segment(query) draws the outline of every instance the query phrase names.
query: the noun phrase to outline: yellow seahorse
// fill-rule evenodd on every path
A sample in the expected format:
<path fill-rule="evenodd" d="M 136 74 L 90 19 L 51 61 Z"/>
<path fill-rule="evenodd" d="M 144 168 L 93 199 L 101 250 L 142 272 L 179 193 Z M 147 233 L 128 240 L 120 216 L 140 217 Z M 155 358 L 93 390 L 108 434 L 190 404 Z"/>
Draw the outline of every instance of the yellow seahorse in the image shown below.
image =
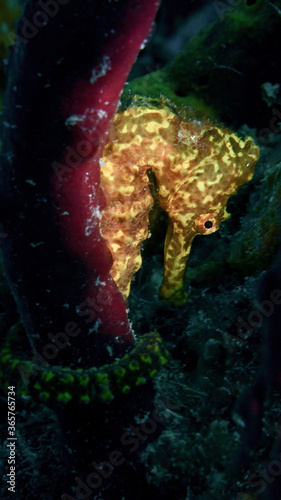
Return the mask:
<path fill-rule="evenodd" d="M 157 108 L 149 104 L 140 106 L 134 105 L 122 112 L 118 112 L 114 119 L 109 141 L 105 148 L 101 164 L 101 183 L 107 203 L 101 219 L 101 232 L 107 242 L 113 258 L 111 274 L 124 296 L 128 297 L 132 278 L 141 265 L 141 245 L 149 236 L 149 213 L 154 203 L 149 185 L 148 170 L 153 171 L 157 185 L 157 198 L 162 209 L 168 214 L 169 224 L 165 242 L 164 257 L 164 275 L 161 287 L 161 294 L 163 298 L 177 305 L 185 303 L 187 299 L 183 282 L 184 274 L 193 239 L 197 234 L 210 234 L 218 230 L 221 222 L 229 217 L 226 207 L 229 197 L 235 193 L 239 187 L 251 179 L 254 172 L 254 166 L 259 157 L 259 149 L 250 137 L 243 140 L 229 130 L 218 126 L 207 119 L 196 119 L 190 108 L 171 109 L 167 104 Z"/>

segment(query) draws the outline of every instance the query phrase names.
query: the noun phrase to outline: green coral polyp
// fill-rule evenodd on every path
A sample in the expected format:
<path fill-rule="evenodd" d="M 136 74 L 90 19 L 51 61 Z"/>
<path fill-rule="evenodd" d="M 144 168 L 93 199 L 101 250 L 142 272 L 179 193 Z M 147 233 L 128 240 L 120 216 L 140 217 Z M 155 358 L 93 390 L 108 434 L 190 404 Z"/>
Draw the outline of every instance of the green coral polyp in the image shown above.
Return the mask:
<path fill-rule="evenodd" d="M 61 380 L 62 383 L 65 384 L 72 384 L 74 382 L 74 378 L 72 374 L 68 373 L 70 374 L 68 374 L 63 378 Z"/>
<path fill-rule="evenodd" d="M 143 361 L 145 363 L 152 363 L 152 361 L 149 355 L 147 354 L 145 354 L 141 356 L 141 361 Z"/>
<path fill-rule="evenodd" d="M 100 400 L 101 398 L 102 402 L 107 403 L 111 402 L 114 398 L 114 394 L 112 393 L 110 389 L 108 389 L 104 391 L 100 394 Z"/>
<path fill-rule="evenodd" d="M 13 370 L 20 364 L 20 360 L 16 360 L 12 362 L 12 370 Z"/>
<path fill-rule="evenodd" d="M 122 393 L 125 394 L 129 393 L 131 391 L 131 387 L 129 385 L 125 385 L 122 389 Z"/>
<path fill-rule="evenodd" d="M 132 371 L 138 371 L 140 370 L 140 366 L 138 362 L 135 360 L 134 360 L 130 362 L 129 365 L 129 370 Z"/>
<path fill-rule="evenodd" d="M 83 377 L 79 376 L 81 377 L 78 378 L 80 386 L 87 386 L 89 384 L 90 378 L 89 376 Z M 73 380 L 74 382 L 74 378 L 73 376 Z"/>
<path fill-rule="evenodd" d="M 135 385 L 138 387 L 139 386 L 144 384 L 145 382 L 146 384 L 146 378 L 144 377 L 139 377 L 136 381 Z"/>
<path fill-rule="evenodd" d="M 41 375 L 41 377 L 44 382 L 48 382 L 54 378 L 55 376 L 56 375 L 52 372 L 45 372 L 43 371 Z"/>
<path fill-rule="evenodd" d="M 90 399 L 89 395 L 82 395 L 80 398 L 80 403 L 86 403 L 86 404 L 90 403 Z"/>
<path fill-rule="evenodd" d="M 4 354 L 1 358 L 1 362 L 4 364 L 8 362 L 12 356 L 11 354 Z"/>
<path fill-rule="evenodd" d="M 66 403 L 70 401 L 71 399 L 72 401 L 72 395 L 70 393 L 66 392 L 64 393 L 62 393 L 58 394 L 57 399 L 60 402 Z"/>
<path fill-rule="evenodd" d="M 48 401 L 50 398 L 50 394 L 47 392 L 40 392 L 40 399 L 43 401 Z"/>
<path fill-rule="evenodd" d="M 128 394 L 134 387 L 138 387 L 155 376 L 160 368 L 167 363 L 169 354 L 158 332 L 152 332 L 143 336 L 131 351 L 112 363 L 98 368 L 94 367 L 87 369 L 73 369 L 56 366 L 40 368 L 29 361 L 13 359 L 12 355 L 11 338 L 6 342 L 0 354 L 2 364 L 5 364 L 5 370 L 2 370 L 1 385 L 8 386 L 13 379 L 17 385 L 18 394 L 27 396 L 32 395 L 53 405 L 78 404 L 88 404 L 96 399 L 104 403 L 110 403 L 116 396 Z"/>
<path fill-rule="evenodd" d="M 109 383 L 109 378 L 107 373 L 98 373 L 95 378 L 96 381 L 98 385 L 103 386 Z"/>
<path fill-rule="evenodd" d="M 127 372 L 125 368 L 119 368 L 121 369 L 114 370 L 114 374 L 116 378 L 116 380 L 119 384 L 121 381 L 121 384 L 123 380 L 126 376 Z"/>

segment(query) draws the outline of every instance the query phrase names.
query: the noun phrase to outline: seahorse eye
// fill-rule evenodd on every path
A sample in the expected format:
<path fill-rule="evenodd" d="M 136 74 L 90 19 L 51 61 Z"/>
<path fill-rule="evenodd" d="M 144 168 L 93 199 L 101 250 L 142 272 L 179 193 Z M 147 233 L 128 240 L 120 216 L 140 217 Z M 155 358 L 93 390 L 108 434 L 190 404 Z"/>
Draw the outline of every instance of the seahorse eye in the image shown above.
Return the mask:
<path fill-rule="evenodd" d="M 213 227 L 213 225 L 212 221 L 209 220 L 204 223 L 204 228 L 209 229 Z"/>

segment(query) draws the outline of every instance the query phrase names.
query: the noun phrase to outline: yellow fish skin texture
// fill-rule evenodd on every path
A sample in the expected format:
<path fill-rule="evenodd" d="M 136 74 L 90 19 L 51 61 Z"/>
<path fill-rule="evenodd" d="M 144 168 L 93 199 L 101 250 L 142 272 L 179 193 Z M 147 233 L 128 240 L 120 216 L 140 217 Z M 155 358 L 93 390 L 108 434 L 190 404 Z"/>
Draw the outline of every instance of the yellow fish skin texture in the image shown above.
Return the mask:
<path fill-rule="evenodd" d="M 187 295 L 184 291 L 184 275 L 193 239 L 197 234 L 210 234 L 218 230 L 221 222 L 229 217 L 226 207 L 229 197 L 235 194 L 238 188 L 253 177 L 255 164 L 259 158 L 259 149 L 250 137 L 241 140 L 233 131 L 221 127 L 206 119 L 195 119 L 190 108 L 171 109 L 167 106 L 157 107 L 143 105 L 130 107 L 124 111 L 117 113 L 114 119 L 109 141 L 106 145 L 101 163 L 101 184 L 107 203 L 101 219 L 101 230 L 111 252 L 113 260 L 111 275 L 126 299 L 129 295 L 132 278 L 142 264 L 141 247 L 143 241 L 149 237 L 149 213 L 154 204 L 148 172 L 153 172 L 155 178 L 158 203 L 168 216 L 169 222 L 165 243 L 164 256 L 164 274 L 160 292 L 162 298 L 176 305 L 182 305 L 187 301 Z"/>

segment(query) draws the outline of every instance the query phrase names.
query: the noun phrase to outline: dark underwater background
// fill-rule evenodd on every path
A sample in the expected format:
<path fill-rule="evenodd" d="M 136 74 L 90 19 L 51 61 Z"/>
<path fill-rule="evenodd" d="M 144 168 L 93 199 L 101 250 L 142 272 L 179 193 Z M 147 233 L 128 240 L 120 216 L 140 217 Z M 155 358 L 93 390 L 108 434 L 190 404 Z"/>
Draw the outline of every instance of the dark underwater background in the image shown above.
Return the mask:
<path fill-rule="evenodd" d="M 278 304 L 269 305 L 271 290 L 281 289 L 281 262 L 279 254 L 281 227 L 280 211 L 281 183 L 281 1 L 248 0 L 220 1 L 163 0 L 156 19 L 153 34 L 132 69 L 122 97 L 124 107 L 136 96 L 157 98 L 161 95 L 179 104 L 188 106 L 235 131 L 240 137 L 251 136 L 260 149 L 260 157 L 252 180 L 240 188 L 236 195 L 230 198 L 227 207 L 231 217 L 221 225 L 219 231 L 207 237 L 199 236 L 194 240 L 185 278 L 189 298 L 186 305 L 177 308 L 160 300 L 158 294 L 163 272 L 163 250 L 167 221 L 164 213 L 160 213 L 157 228 L 143 248 L 143 265 L 133 281 L 129 301 L 130 308 L 129 317 L 138 336 L 157 329 L 162 336 L 171 355 L 168 365 L 161 369 L 154 382 L 164 424 L 158 437 L 136 451 L 144 471 L 143 490 L 127 500 L 141 500 L 149 495 L 156 500 L 257 500 L 281 498 L 280 385 L 274 376 L 281 371 L 281 342 L 278 338 L 280 314 Z M 53 410 L 29 397 L 17 399 L 16 425 L 17 429 L 17 500 L 51 500 L 64 468 L 62 457 L 63 440 L 59 429 L 57 415 Z M 0 0 L 0 94 L 2 103 L 5 82 L 7 47 L 12 41 L 15 21 L 20 14 L 22 6 L 18 1 Z M 2 341 L 11 329 L 20 337 L 23 333 L 19 315 L 5 279 L 5 272 L 1 270 L 0 293 L 0 326 Z M 6 440 L 7 424 L 4 416 L 0 424 L 1 446 L 1 472 L 5 475 L 7 456 Z M 252 400 L 263 401 L 263 411 L 253 417 L 249 405 Z M 4 479 L 0 488 L 0 497 L 6 500 L 11 498 Z M 6 415 L 6 392 L 1 390 L 1 414 Z M 108 500 L 105 493 L 89 498 Z"/>

